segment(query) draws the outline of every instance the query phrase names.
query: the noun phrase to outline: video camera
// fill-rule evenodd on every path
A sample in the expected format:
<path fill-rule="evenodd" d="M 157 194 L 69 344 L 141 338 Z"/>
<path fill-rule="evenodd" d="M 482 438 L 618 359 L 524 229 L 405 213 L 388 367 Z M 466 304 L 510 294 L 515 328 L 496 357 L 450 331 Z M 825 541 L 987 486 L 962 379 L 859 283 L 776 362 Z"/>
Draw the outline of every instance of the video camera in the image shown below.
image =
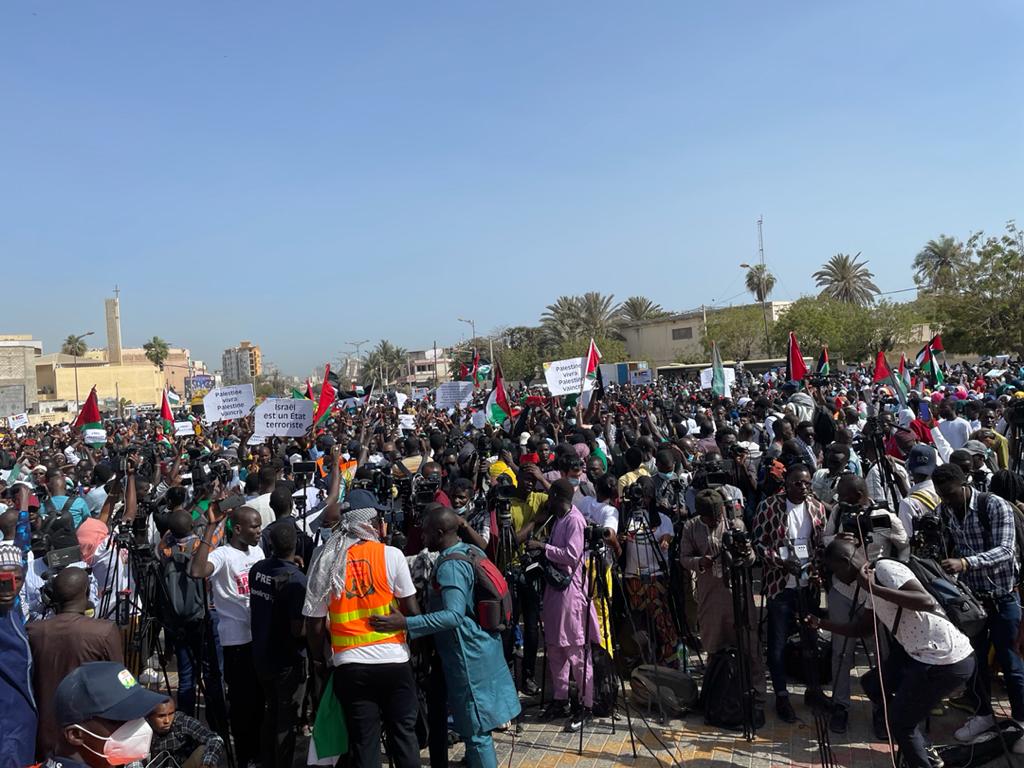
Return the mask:
<path fill-rule="evenodd" d="M 914 531 L 911 537 L 911 549 L 916 556 L 928 559 L 938 560 L 946 557 L 947 548 L 945 538 L 945 532 L 941 519 L 938 515 L 931 514 L 921 516 L 914 521 Z"/>
<path fill-rule="evenodd" d="M 883 510 L 887 508 L 873 503 L 866 508 L 858 505 L 840 502 L 838 506 L 840 517 L 840 528 L 841 532 L 852 535 L 862 544 L 865 545 L 872 542 L 874 529 L 891 529 L 891 517 L 887 514 L 871 514 L 875 510 Z"/>
<path fill-rule="evenodd" d="M 511 504 L 516 495 L 517 489 L 508 475 L 502 473 L 495 480 L 488 493 L 487 502 L 494 507 L 499 525 L 504 526 L 512 526 Z"/>
<path fill-rule="evenodd" d="M 745 560 L 749 554 L 751 545 L 751 539 L 749 534 L 745 531 L 736 530 L 727 528 L 722 537 L 722 545 L 724 550 L 727 551 L 731 558 L 735 561 Z"/>
<path fill-rule="evenodd" d="M 692 484 L 696 490 L 702 490 L 706 488 L 717 488 L 731 483 L 735 477 L 735 463 L 733 459 L 720 459 L 722 460 L 705 461 L 698 465 L 693 477 Z"/>

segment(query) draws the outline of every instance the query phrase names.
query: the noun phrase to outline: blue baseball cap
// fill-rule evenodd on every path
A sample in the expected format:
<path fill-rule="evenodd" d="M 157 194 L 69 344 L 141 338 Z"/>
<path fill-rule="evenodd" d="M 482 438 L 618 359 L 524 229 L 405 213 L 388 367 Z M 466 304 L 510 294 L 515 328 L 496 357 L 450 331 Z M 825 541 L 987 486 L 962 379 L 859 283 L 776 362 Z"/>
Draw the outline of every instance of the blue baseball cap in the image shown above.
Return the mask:
<path fill-rule="evenodd" d="M 355 489 L 347 494 L 345 501 L 347 509 L 373 509 L 381 511 L 387 508 L 379 503 L 377 498 L 373 492 L 365 489 Z"/>
<path fill-rule="evenodd" d="M 930 477 L 937 467 L 937 451 L 930 445 L 918 443 L 914 445 L 907 456 L 906 461 L 906 468 L 911 474 L 928 476 Z"/>
<path fill-rule="evenodd" d="M 114 662 L 90 662 L 82 665 L 67 675 L 56 688 L 54 707 L 58 725 L 64 727 L 97 718 L 120 722 L 124 722 L 147 716 L 159 705 L 168 701 L 168 697 L 147 689 L 139 684 L 133 675 L 121 664 Z"/>

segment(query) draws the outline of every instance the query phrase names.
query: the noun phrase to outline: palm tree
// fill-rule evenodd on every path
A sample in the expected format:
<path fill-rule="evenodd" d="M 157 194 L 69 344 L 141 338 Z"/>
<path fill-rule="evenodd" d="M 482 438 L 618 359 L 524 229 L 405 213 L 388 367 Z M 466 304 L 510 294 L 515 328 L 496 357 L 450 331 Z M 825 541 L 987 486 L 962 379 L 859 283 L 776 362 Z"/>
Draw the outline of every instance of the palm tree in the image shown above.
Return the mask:
<path fill-rule="evenodd" d="M 386 340 L 381 340 L 367 355 L 363 362 L 361 377 L 364 385 L 368 385 L 376 381 L 382 384 L 390 383 L 406 373 L 408 353 L 405 349 L 392 344 Z"/>
<path fill-rule="evenodd" d="M 867 261 L 859 262 L 860 251 L 855 256 L 839 253 L 829 259 L 822 268 L 813 274 L 817 286 L 822 289 L 820 296 L 831 298 L 842 302 L 865 306 L 872 303 L 879 289 L 872 279 L 874 275 L 867 267 Z"/>
<path fill-rule="evenodd" d="M 87 346 L 82 336 L 68 335 L 64 341 L 61 348 L 63 354 L 79 357 L 83 356 L 87 350 Z"/>
<path fill-rule="evenodd" d="M 564 340 L 578 337 L 581 332 L 581 309 L 578 296 L 560 296 L 555 302 L 547 306 L 540 318 L 540 322 L 544 343 L 550 346 L 556 346 Z"/>
<path fill-rule="evenodd" d="M 933 292 L 955 290 L 961 269 L 967 262 L 962 245 L 953 238 L 943 234 L 936 240 L 930 240 L 915 257 L 913 263 L 915 282 Z"/>
<path fill-rule="evenodd" d="M 598 337 L 619 337 L 619 305 L 614 304 L 614 295 L 606 295 L 596 292 L 588 292 L 578 298 L 581 311 L 581 321 L 586 335 Z"/>
<path fill-rule="evenodd" d="M 659 319 L 670 315 L 660 305 L 643 296 L 631 296 L 621 303 L 619 310 L 619 320 L 623 323 L 634 323 Z"/>
<path fill-rule="evenodd" d="M 154 336 L 150 340 L 143 344 L 146 358 L 161 370 L 163 370 L 163 365 L 169 354 L 169 346 L 167 342 L 158 336 Z"/>
<path fill-rule="evenodd" d="M 758 303 L 764 303 L 773 291 L 776 283 L 776 279 L 774 275 L 769 272 L 764 264 L 757 264 L 748 268 L 745 279 L 745 287 L 756 299 Z"/>

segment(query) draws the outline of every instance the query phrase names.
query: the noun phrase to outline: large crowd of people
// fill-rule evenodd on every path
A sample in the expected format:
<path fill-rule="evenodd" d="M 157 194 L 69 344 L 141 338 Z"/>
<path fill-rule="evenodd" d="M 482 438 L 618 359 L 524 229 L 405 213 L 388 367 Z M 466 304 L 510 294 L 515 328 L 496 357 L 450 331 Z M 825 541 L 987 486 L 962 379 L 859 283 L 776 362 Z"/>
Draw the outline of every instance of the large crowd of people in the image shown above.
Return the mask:
<path fill-rule="evenodd" d="M 1024 369 L 1008 360 L 988 379 L 989 366 L 947 365 L 941 385 L 922 374 L 906 394 L 862 367 L 790 382 L 783 369 L 755 375 L 742 369 L 725 397 L 684 378 L 597 388 L 582 398 L 554 398 L 530 385 L 509 389 L 510 414 L 499 424 L 486 413 L 487 385 L 465 406 L 446 410 L 387 391 L 341 399 L 305 438 L 254 438 L 249 418 L 211 424 L 196 419 L 193 437 L 167 435 L 157 414 L 104 421 L 104 444 L 67 424 L 35 425 L 4 433 L 0 458 L 0 701 L 5 712 L 0 767 L 131 764 L 290 768 L 300 745 L 315 764 L 418 766 L 426 749 L 431 767 L 447 766 L 452 738 L 463 741 L 467 765 L 496 768 L 493 731 L 520 728 L 524 709 L 573 733 L 617 715 L 616 688 L 640 665 L 657 665 L 697 677 L 732 648 L 744 648 L 740 686 L 748 728 L 765 724 L 771 684 L 774 718 L 795 723 L 793 637 L 831 631 L 831 649 L 800 643 L 830 674 L 799 683 L 828 692 L 820 708 L 835 739 L 847 733 L 856 655 L 872 669 L 862 686 L 872 703 L 876 736 L 895 745 L 908 767 L 941 765 L 921 726 L 938 705 L 965 711 L 955 739 L 969 744 L 997 727 L 997 714 L 1024 724 L 1024 663 L 1021 652 Z M 991 651 L 1005 682 L 1009 710 L 993 697 Z M 942 582 L 964 599 L 944 603 L 934 583 Z M 1007 747 L 1024 754 L 1024 738 Z"/>

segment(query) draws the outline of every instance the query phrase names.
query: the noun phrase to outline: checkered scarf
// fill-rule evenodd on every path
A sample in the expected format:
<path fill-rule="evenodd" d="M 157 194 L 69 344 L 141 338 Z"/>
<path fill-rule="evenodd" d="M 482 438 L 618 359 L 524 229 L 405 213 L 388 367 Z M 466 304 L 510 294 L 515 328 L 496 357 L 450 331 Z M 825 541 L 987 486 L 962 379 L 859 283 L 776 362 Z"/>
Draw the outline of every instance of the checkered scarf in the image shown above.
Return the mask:
<path fill-rule="evenodd" d="M 353 546 L 364 541 L 379 541 L 379 536 L 373 523 L 379 515 L 378 511 L 372 508 L 349 510 L 343 514 L 319 556 L 313 564 L 308 575 L 307 589 L 309 594 L 319 601 L 328 602 L 331 595 L 340 594 L 344 586 L 348 550 Z"/>

